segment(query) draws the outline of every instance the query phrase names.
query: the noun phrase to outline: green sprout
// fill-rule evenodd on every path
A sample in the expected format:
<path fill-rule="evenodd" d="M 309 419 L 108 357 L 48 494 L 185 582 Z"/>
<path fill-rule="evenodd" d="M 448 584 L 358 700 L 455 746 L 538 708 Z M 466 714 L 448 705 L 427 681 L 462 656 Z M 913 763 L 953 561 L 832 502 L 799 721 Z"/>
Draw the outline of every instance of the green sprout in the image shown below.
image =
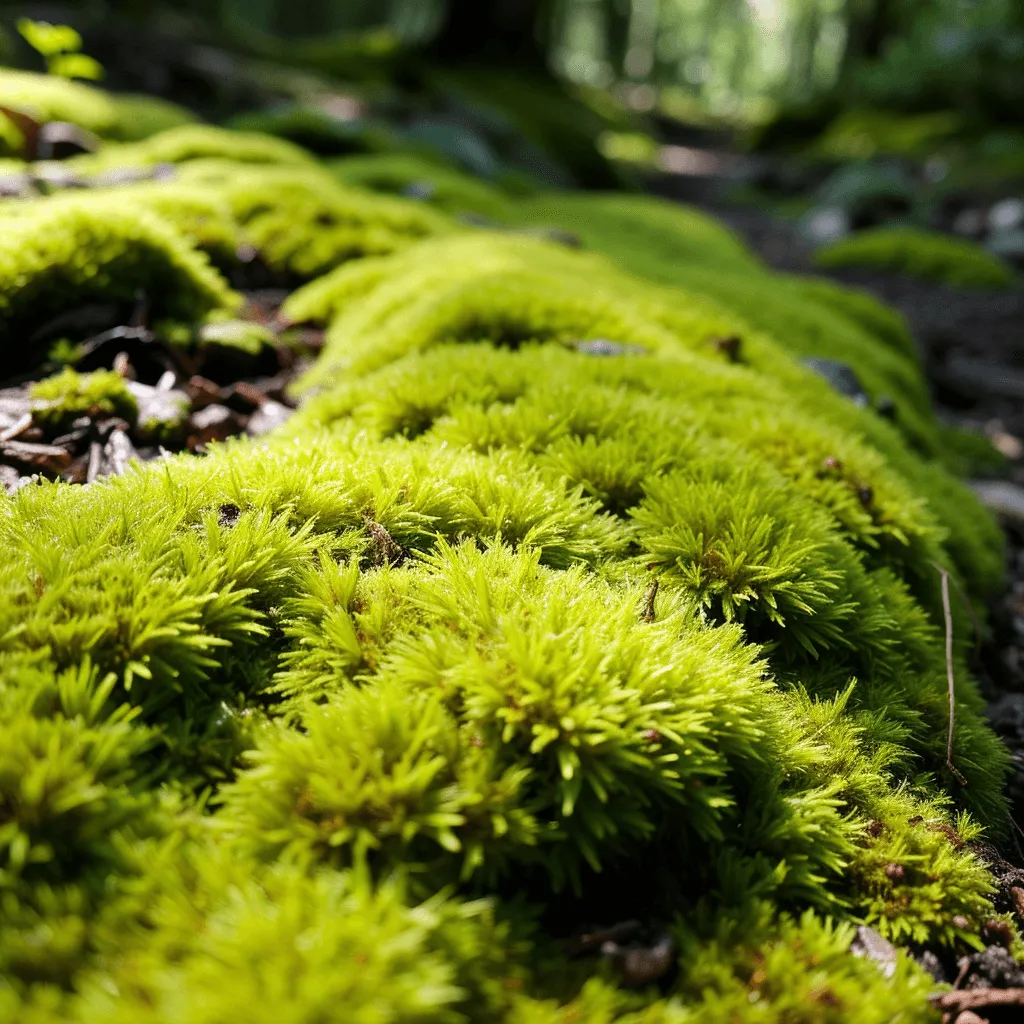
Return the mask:
<path fill-rule="evenodd" d="M 21 18 L 17 24 L 18 32 L 45 60 L 48 74 L 68 79 L 101 80 L 105 74 L 103 66 L 95 59 L 81 52 L 83 41 L 81 35 L 69 25 L 54 25 L 47 22 Z"/>

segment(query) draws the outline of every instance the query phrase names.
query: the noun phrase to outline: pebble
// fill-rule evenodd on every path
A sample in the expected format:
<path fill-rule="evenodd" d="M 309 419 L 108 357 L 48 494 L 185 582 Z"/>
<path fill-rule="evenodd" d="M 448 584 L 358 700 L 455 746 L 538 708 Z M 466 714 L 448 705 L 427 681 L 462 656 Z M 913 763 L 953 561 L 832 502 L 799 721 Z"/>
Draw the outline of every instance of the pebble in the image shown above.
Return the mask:
<path fill-rule="evenodd" d="M 972 488 L 986 506 L 999 515 L 1018 523 L 1024 523 L 1024 487 L 1007 480 L 975 480 L 970 483 Z"/>

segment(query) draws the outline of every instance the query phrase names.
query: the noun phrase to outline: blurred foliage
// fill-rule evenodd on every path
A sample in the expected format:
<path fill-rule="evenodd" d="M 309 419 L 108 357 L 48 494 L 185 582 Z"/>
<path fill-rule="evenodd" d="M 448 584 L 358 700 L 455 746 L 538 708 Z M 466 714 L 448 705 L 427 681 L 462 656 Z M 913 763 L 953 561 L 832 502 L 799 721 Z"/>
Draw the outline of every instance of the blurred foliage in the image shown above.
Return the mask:
<path fill-rule="evenodd" d="M 569 83 L 614 90 L 627 105 L 672 113 L 698 112 L 762 122 L 779 110 L 832 94 L 846 105 L 911 112 L 954 110 L 971 117 L 1020 120 L 1024 78 L 1024 6 L 1017 0 L 510 0 L 503 4 L 482 4 L 471 0 L 222 0 L 83 0 L 70 6 L 76 15 L 98 22 L 115 15 L 148 19 L 189 18 L 267 57 L 285 57 L 313 70 L 362 78 L 387 71 L 410 49 L 425 48 L 450 65 L 455 58 L 475 54 L 489 64 L 508 56 L 527 63 L 531 50 L 544 51 L 549 67 Z M 0 8 L 24 10 L 32 5 L 2 0 Z M 506 48 L 491 44 L 500 37 Z"/>

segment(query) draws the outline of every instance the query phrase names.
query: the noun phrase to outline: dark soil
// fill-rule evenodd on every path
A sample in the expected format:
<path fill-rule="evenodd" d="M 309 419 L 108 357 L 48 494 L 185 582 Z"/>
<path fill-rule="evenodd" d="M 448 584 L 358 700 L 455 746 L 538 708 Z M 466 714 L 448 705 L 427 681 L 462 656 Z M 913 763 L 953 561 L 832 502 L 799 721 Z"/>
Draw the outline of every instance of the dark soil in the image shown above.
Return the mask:
<path fill-rule="evenodd" d="M 138 421 L 130 422 L 94 408 L 70 423 L 48 428 L 32 417 L 31 384 L 58 370 L 56 363 L 42 363 L 29 376 L 0 382 L 0 486 L 12 493 L 40 478 L 87 485 L 102 477 L 123 474 L 133 461 L 151 461 L 176 452 L 204 453 L 208 444 L 240 434 L 259 436 L 286 421 L 294 406 L 287 394 L 288 385 L 308 363 L 323 340 L 320 332 L 294 329 L 278 320 L 277 311 L 287 292 L 263 289 L 245 292 L 247 301 L 240 319 L 266 327 L 275 341 L 256 356 L 235 348 L 202 342 L 184 348 L 150 331 L 143 316 L 89 335 L 89 307 L 76 316 L 62 318 L 64 330 L 75 330 L 81 338 L 72 365 L 81 372 L 110 368 L 124 378 L 139 407 Z"/>

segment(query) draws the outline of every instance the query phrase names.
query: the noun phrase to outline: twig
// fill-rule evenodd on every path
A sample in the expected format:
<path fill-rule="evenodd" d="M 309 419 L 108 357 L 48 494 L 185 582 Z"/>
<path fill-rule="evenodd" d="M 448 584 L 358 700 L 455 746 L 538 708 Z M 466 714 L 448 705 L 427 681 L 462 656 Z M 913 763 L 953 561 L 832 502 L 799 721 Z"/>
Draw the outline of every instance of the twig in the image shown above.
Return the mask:
<path fill-rule="evenodd" d="M 655 602 L 659 589 L 660 583 L 656 578 L 651 585 L 646 595 L 643 619 L 646 622 L 654 622 L 656 617 L 655 612 Z"/>
<path fill-rule="evenodd" d="M 953 583 L 971 620 L 973 630 L 975 655 L 980 654 L 981 646 L 981 631 L 979 621 L 973 605 L 964 589 L 956 578 L 953 578 Z M 931 563 L 941 572 L 942 570 L 938 563 Z"/>
<path fill-rule="evenodd" d="M 0 432 L 0 442 L 6 442 L 14 439 L 17 437 L 32 425 L 32 416 L 30 412 L 26 412 L 15 422 Z"/>
<path fill-rule="evenodd" d="M 949 710 L 946 765 L 949 770 L 961 785 L 967 785 L 967 780 L 953 763 L 953 746 L 955 722 L 955 685 L 953 665 L 953 625 L 949 593 L 949 572 L 937 563 L 933 563 L 941 576 L 941 589 L 945 627 L 945 649 Z"/>
<path fill-rule="evenodd" d="M 955 1013 L 982 1008 L 1001 1006 L 1017 1006 L 1024 1007 L 1024 988 L 1010 988 L 1004 989 L 982 988 L 978 989 L 953 991 L 931 997 L 933 1003 L 939 1009 Z"/>
<path fill-rule="evenodd" d="M 1013 827 L 1010 833 L 1013 839 L 1016 852 L 1018 856 L 1018 864 L 1024 863 L 1024 852 L 1018 839 L 1018 833 L 1024 837 L 1024 830 L 1019 826 L 1009 810 L 1006 811 L 1007 818 Z M 1022 905 L 1022 911 L 1024 911 L 1024 905 Z M 1022 913 L 1022 919 L 1024 919 L 1024 913 Z"/>

